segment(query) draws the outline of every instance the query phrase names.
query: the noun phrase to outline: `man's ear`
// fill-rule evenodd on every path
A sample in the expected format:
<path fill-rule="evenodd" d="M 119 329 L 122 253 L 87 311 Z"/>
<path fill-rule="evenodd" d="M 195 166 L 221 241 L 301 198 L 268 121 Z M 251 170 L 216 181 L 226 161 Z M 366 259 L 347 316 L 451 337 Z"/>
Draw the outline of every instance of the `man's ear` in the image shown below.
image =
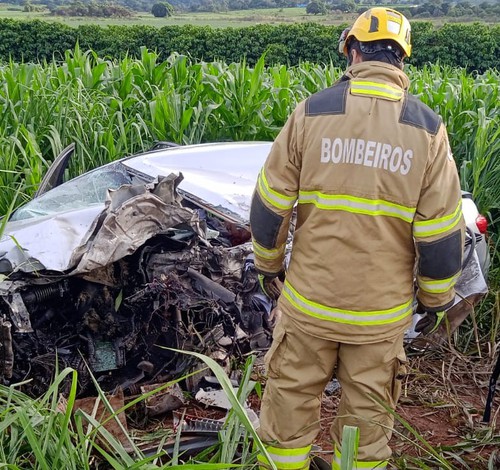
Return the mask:
<path fill-rule="evenodd" d="M 348 50 L 348 51 L 347 57 L 348 65 L 351 66 L 353 62 L 353 50 L 352 48 Z"/>
<path fill-rule="evenodd" d="M 351 48 L 349 52 L 349 65 L 357 64 L 358 63 L 362 62 L 362 58 L 361 54 L 357 49 L 353 48 Z"/>

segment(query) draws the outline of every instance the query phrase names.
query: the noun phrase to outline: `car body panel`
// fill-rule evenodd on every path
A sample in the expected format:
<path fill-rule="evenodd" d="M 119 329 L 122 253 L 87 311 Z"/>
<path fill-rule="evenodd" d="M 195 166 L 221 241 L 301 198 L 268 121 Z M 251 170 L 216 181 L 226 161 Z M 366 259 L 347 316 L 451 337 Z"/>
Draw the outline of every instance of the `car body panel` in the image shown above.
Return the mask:
<path fill-rule="evenodd" d="M 151 175 L 167 175 L 171 173 L 182 173 L 184 177 L 178 188 L 183 192 L 194 196 L 199 200 L 207 203 L 207 207 L 211 207 L 242 223 L 248 224 L 251 198 L 259 172 L 266 159 L 272 144 L 266 141 L 257 143 L 237 143 L 205 144 L 194 146 L 172 148 L 155 152 L 123 161 L 125 165 L 143 173 Z"/>
<path fill-rule="evenodd" d="M 476 222 L 477 217 L 479 216 L 479 212 L 470 194 L 463 191 L 462 204 L 462 209 L 466 225 L 470 233 L 476 234 L 472 242 L 478 257 L 478 261 L 480 265 L 484 277 L 487 278 L 490 264 L 490 254 L 488 245 L 485 236 L 479 232 Z"/>
<path fill-rule="evenodd" d="M 0 272 L 6 273 L 14 271 L 20 271 L 28 273 L 45 269 L 53 271 L 65 271 L 71 267 L 71 260 L 76 249 L 87 242 L 99 215 L 104 210 L 104 204 L 95 204 L 87 208 L 38 218 L 8 222 L 6 232 L 0 241 Z"/>

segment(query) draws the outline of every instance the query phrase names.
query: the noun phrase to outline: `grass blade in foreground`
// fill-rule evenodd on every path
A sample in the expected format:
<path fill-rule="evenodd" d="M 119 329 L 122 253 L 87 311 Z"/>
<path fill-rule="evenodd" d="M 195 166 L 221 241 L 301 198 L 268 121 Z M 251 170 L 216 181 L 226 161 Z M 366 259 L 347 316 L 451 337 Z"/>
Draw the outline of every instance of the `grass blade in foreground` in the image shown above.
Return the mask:
<path fill-rule="evenodd" d="M 357 457 L 357 453 L 359 442 L 359 428 L 353 426 L 349 426 L 345 425 L 343 429 L 342 438 L 341 455 L 340 470 L 350 470 L 356 467 Z"/>
<path fill-rule="evenodd" d="M 234 390 L 230 380 L 220 365 L 213 359 L 202 354 L 194 352 L 171 349 L 173 351 L 180 353 L 191 355 L 205 362 L 210 368 L 217 378 L 226 394 L 234 412 L 238 417 L 243 425 L 252 436 L 254 440 L 255 445 L 259 450 L 267 459 L 272 469 L 277 470 L 275 465 L 272 460 L 264 445 L 257 434 L 246 412 Z"/>

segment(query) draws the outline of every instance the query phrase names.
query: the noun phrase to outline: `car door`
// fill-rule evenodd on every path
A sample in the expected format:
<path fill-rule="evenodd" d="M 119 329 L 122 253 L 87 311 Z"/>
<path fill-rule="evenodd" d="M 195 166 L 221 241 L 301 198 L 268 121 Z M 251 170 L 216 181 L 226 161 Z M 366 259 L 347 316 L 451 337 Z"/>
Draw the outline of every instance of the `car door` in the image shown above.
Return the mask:
<path fill-rule="evenodd" d="M 75 144 L 72 143 L 63 150 L 49 167 L 33 197 L 36 198 L 45 193 L 49 190 L 63 183 L 64 177 L 64 173 L 75 150 Z"/>

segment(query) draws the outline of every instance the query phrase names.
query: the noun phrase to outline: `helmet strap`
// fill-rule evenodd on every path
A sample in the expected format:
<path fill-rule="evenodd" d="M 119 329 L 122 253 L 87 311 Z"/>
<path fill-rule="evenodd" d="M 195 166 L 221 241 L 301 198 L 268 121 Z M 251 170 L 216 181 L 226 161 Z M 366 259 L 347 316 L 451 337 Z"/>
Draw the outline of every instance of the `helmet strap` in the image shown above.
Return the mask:
<path fill-rule="evenodd" d="M 359 47 L 361 51 L 365 54 L 369 55 L 374 54 L 378 52 L 390 53 L 396 57 L 398 61 L 402 62 L 403 58 L 403 53 L 399 47 L 398 47 L 390 41 L 380 40 L 382 41 L 364 42 L 359 42 Z"/>

